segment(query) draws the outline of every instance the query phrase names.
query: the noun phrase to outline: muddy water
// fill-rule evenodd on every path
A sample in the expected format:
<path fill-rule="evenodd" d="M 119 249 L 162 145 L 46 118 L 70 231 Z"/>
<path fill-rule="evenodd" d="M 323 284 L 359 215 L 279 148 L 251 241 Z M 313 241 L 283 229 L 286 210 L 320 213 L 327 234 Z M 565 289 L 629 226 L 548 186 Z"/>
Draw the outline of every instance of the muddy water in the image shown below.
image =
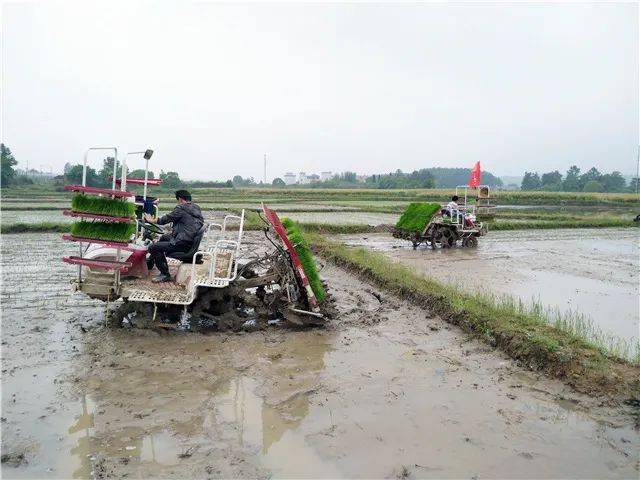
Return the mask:
<path fill-rule="evenodd" d="M 488 236 L 481 238 L 477 249 L 432 250 L 424 245 L 413 251 L 409 242 L 396 239 L 387 234 L 353 235 L 340 236 L 348 244 L 373 248 L 429 276 L 476 291 L 486 291 L 517 296 L 525 301 L 539 301 L 545 306 L 558 308 L 562 311 L 576 311 L 587 316 L 606 333 L 631 341 L 638 340 L 640 312 L 640 268 L 640 231 L 636 229 L 582 229 L 578 230 L 552 230 L 489 232 Z"/>
<path fill-rule="evenodd" d="M 3 239 L 2 342 L 2 454 L 26 456 L 19 466 L 2 465 L 3 478 L 210 477 L 360 477 L 375 478 L 400 476 L 405 469 L 411 477 L 451 478 L 490 477 L 529 478 L 630 478 L 638 476 L 637 453 L 640 441 L 630 410 L 601 407 L 598 401 L 569 392 L 565 386 L 520 369 L 513 362 L 424 311 L 375 289 L 338 269 L 327 265 L 321 272 L 332 287 L 340 315 L 326 330 L 294 331 L 279 329 L 249 334 L 194 334 L 104 329 L 102 304 L 69 293 L 68 282 L 75 270 L 57 260 L 68 247 L 53 235 L 4 235 Z M 248 234 L 246 243 L 259 241 L 259 235 Z"/>

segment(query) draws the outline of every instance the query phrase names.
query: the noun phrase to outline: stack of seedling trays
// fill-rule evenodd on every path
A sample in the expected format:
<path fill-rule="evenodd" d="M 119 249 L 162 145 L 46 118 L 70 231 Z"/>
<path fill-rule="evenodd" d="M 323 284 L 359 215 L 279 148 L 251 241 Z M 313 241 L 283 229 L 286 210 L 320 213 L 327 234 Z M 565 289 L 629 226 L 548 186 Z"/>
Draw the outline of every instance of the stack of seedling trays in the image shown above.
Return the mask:
<path fill-rule="evenodd" d="M 324 288 L 315 263 L 311 249 L 298 224 L 288 218 L 283 218 L 282 224 L 286 230 L 287 236 L 293 245 L 303 270 L 309 282 L 311 288 L 317 300 L 322 301 L 325 296 Z"/>
<path fill-rule="evenodd" d="M 393 232 L 394 237 L 413 241 L 421 237 L 426 227 L 437 212 L 441 209 L 441 205 L 437 203 L 412 203 L 407 206 L 405 211 L 397 222 Z"/>
<path fill-rule="evenodd" d="M 64 216 L 70 216 L 79 219 L 72 224 L 70 233 L 62 236 L 64 240 L 89 244 L 96 243 L 109 247 L 126 248 L 132 236 L 135 232 L 135 215 L 136 205 L 127 199 L 135 194 L 125 191 L 70 185 L 64 188 L 75 192 L 71 202 L 71 209 L 63 212 Z M 82 245 L 79 256 L 64 257 L 63 261 L 74 264 L 83 265 L 93 268 L 115 271 L 123 271 L 132 265 L 127 262 L 100 260 L 82 258 Z"/>

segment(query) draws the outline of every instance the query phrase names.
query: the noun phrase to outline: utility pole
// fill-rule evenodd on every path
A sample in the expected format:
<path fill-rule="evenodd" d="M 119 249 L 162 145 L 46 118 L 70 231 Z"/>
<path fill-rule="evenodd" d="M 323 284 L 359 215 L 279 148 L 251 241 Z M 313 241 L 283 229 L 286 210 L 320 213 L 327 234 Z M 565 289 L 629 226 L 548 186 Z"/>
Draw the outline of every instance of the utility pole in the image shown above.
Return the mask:
<path fill-rule="evenodd" d="M 637 196 L 638 194 L 638 188 L 640 181 L 640 145 L 638 145 L 637 156 L 637 163 L 636 176 L 635 183 L 636 181 L 635 188 L 635 192 Z"/>
<path fill-rule="evenodd" d="M 267 155 L 265 152 L 264 157 L 264 167 L 263 178 L 263 182 L 266 186 L 267 180 Z"/>

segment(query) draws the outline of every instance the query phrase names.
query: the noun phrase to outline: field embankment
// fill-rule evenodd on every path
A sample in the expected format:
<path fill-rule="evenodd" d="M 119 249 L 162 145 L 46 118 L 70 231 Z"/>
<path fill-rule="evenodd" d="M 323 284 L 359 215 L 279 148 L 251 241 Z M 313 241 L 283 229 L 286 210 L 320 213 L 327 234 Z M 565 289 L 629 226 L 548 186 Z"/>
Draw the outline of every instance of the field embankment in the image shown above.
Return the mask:
<path fill-rule="evenodd" d="M 53 222 L 27 223 L 19 222 L 18 223 L 4 224 L 5 223 L 0 224 L 0 234 L 16 233 L 49 232 L 51 233 L 56 232 L 68 232 L 70 229 L 70 223 Z"/>
<path fill-rule="evenodd" d="M 541 370 L 564 381 L 581 392 L 595 394 L 606 394 L 619 401 L 640 399 L 640 365 L 612 355 L 587 340 L 573 333 L 551 326 L 542 316 L 520 311 L 512 305 L 498 303 L 487 297 L 460 291 L 444 284 L 417 274 L 408 268 L 390 261 L 381 254 L 361 248 L 351 248 L 318 235 L 309 235 L 310 242 L 317 252 L 324 258 L 358 273 L 386 289 L 427 308 L 432 312 L 474 334 L 504 351 L 514 358 L 533 369 Z"/>
<path fill-rule="evenodd" d="M 364 188 L 342 189 L 304 188 L 191 188 L 194 199 L 202 203 L 223 201 L 227 202 L 246 201 L 284 202 L 293 203 L 304 201 L 337 202 L 362 201 L 403 201 L 407 202 L 432 201 L 444 201 L 454 193 L 455 189 L 447 188 L 425 189 L 372 189 Z M 633 193 L 544 192 L 538 191 L 507 191 L 493 190 L 492 195 L 498 204 L 533 205 L 626 205 L 639 203 L 638 196 Z M 70 193 L 64 191 L 59 187 L 38 185 L 4 188 L 0 191 L 3 202 L 22 201 L 26 198 L 43 201 L 70 198 Z M 162 187 L 153 189 L 153 195 L 159 197 L 162 202 L 174 202 L 174 189 Z M 131 185 L 132 191 L 142 191 Z"/>

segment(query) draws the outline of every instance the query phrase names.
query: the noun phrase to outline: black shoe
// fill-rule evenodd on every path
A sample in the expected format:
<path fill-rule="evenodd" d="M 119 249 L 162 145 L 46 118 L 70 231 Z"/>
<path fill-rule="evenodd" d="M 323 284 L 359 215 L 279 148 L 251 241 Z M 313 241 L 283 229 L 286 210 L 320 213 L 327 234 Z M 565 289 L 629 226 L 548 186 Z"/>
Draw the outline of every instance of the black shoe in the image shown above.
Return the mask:
<path fill-rule="evenodd" d="M 161 274 L 154 276 L 152 279 L 153 282 L 157 283 L 164 282 L 168 282 L 172 281 L 171 275 L 167 274 Z"/>

